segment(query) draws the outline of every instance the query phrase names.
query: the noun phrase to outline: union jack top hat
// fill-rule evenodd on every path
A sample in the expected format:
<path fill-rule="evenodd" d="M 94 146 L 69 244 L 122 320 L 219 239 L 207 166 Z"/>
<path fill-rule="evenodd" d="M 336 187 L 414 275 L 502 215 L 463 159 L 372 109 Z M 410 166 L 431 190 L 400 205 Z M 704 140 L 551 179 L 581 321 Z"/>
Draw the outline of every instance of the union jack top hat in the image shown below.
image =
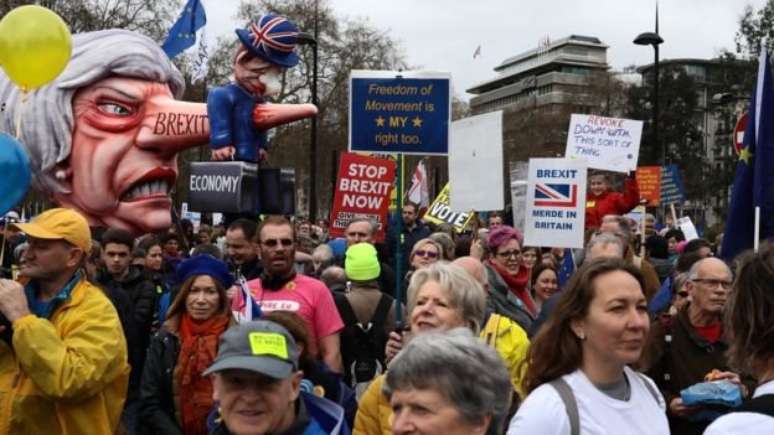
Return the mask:
<path fill-rule="evenodd" d="M 297 43 L 298 29 L 295 24 L 283 17 L 267 14 L 259 17 L 257 21 L 251 22 L 243 29 L 237 29 L 236 32 L 243 45 L 254 55 L 271 63 L 287 68 L 297 65 L 298 57 L 294 50 Z"/>

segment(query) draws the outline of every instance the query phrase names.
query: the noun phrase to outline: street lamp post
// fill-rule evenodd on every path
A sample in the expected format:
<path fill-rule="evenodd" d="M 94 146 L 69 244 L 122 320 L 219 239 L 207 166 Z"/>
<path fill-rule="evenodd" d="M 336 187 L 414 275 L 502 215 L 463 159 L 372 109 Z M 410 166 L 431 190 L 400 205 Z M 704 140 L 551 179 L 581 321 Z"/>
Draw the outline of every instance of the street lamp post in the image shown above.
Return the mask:
<path fill-rule="evenodd" d="M 658 137 L 659 130 L 658 126 L 659 112 L 659 83 L 660 79 L 659 70 L 659 47 L 664 41 L 657 32 L 646 32 L 637 36 L 633 42 L 638 45 L 653 45 L 655 57 L 654 68 L 655 72 L 654 83 L 653 110 L 652 114 L 653 140 L 657 156 L 661 157 L 661 164 L 666 164 L 666 149 L 661 147 Z"/>
<path fill-rule="evenodd" d="M 309 219 L 312 223 L 316 221 L 317 197 L 316 189 L 317 169 L 317 116 L 311 118 L 310 148 L 309 199 Z M 313 50 L 313 66 L 312 87 L 311 91 L 312 95 L 312 104 L 318 106 L 318 95 L 317 91 L 318 77 L 318 27 L 317 18 L 315 12 L 314 31 L 313 35 L 306 32 L 299 32 L 297 41 L 301 44 L 308 44 L 312 46 Z"/>

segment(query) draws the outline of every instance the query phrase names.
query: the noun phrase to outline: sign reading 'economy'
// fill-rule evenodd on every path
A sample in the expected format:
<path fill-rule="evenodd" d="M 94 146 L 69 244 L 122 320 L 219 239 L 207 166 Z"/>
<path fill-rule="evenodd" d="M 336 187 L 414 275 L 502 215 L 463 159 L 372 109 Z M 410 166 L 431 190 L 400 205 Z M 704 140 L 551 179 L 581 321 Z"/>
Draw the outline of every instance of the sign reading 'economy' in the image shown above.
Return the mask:
<path fill-rule="evenodd" d="M 571 248 L 582 248 L 584 240 L 586 185 L 587 166 L 584 160 L 576 160 L 548 158 L 544 159 L 530 159 L 527 193 L 527 206 L 525 228 L 525 246 L 537 246 Z"/>
<path fill-rule="evenodd" d="M 448 153 L 450 121 L 450 75 L 446 73 L 377 71 L 353 70 L 350 77 L 350 126 L 349 151 L 380 152 L 429 155 L 444 155 Z"/>

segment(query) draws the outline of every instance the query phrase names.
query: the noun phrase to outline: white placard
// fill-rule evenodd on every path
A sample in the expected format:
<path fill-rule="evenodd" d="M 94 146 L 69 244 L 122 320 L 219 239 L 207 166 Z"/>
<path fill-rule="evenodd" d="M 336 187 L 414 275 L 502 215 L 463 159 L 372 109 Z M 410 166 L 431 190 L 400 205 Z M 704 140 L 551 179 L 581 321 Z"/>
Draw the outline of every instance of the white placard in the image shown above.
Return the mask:
<path fill-rule="evenodd" d="M 637 166 L 643 122 L 641 121 L 581 114 L 572 114 L 568 131 L 565 157 L 571 159 L 586 159 L 589 168 L 606 170 L 625 173 L 636 170 Z"/>
<path fill-rule="evenodd" d="M 181 206 L 181 219 L 185 219 L 190 220 L 193 225 L 194 231 L 198 231 L 198 229 L 201 223 L 201 212 L 195 212 L 189 211 L 189 206 L 187 202 L 183 202 Z"/>
<path fill-rule="evenodd" d="M 527 161 L 517 161 L 515 162 L 510 162 L 510 176 L 511 204 L 513 219 L 513 226 L 523 232 L 524 230 L 526 215 L 526 208 L 527 194 L 529 165 Z"/>
<path fill-rule="evenodd" d="M 679 218 L 677 222 L 678 226 L 683 233 L 686 241 L 689 241 L 700 238 L 694 224 L 688 216 Z"/>
<path fill-rule="evenodd" d="M 587 168 L 585 160 L 575 160 L 552 158 L 530 159 L 527 198 L 527 212 L 525 228 L 525 246 L 574 248 L 582 248 L 584 243 L 585 208 L 586 200 L 586 178 Z"/>
<path fill-rule="evenodd" d="M 449 161 L 450 206 L 453 211 L 458 212 L 500 210 L 504 209 L 504 200 L 502 126 L 502 111 L 497 111 L 458 120 L 452 123 L 449 151 Z"/>
<path fill-rule="evenodd" d="M 642 221 L 642 217 L 646 212 L 646 208 L 642 205 L 634 208 L 628 213 L 623 216 L 629 218 L 635 221 L 638 227 L 639 227 Z"/>

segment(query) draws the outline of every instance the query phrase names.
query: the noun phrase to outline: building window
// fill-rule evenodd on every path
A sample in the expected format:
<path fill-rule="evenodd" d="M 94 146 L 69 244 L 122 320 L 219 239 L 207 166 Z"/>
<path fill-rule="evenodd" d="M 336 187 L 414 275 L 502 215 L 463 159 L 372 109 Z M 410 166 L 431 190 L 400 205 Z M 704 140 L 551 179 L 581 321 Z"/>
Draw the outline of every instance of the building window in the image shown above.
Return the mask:
<path fill-rule="evenodd" d="M 542 86 L 537 89 L 538 93 L 538 95 L 544 95 L 553 92 L 553 85 L 544 85 L 546 86 Z"/>
<path fill-rule="evenodd" d="M 590 69 L 581 67 L 571 66 L 562 66 L 561 71 L 561 72 L 566 73 L 580 75 L 587 75 L 590 73 Z"/>
<path fill-rule="evenodd" d="M 569 54 L 577 55 L 582 56 L 587 56 L 589 52 L 590 51 L 586 48 L 581 47 L 567 46 L 569 47 L 565 47 L 563 51 Z"/>
<path fill-rule="evenodd" d="M 687 75 L 691 76 L 694 79 L 698 81 L 706 81 L 706 67 L 699 65 L 684 65 L 684 69 Z"/>

